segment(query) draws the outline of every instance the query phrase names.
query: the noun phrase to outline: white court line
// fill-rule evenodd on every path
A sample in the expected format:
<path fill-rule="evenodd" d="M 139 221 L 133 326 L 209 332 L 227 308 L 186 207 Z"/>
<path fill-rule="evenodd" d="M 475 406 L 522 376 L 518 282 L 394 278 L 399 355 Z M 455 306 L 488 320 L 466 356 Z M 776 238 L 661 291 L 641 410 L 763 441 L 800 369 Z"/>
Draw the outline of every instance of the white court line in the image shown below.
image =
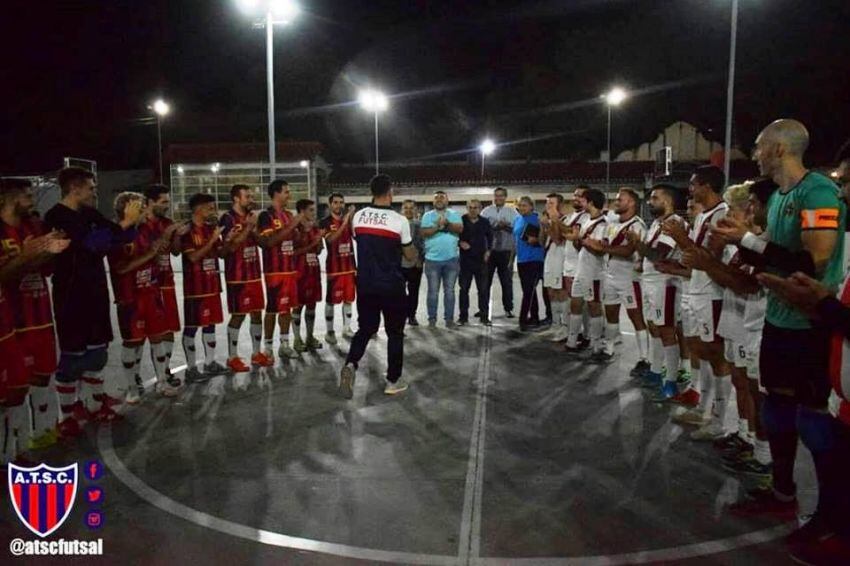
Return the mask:
<path fill-rule="evenodd" d="M 483 486 L 483 474 L 486 428 L 486 396 L 490 367 L 491 327 L 485 325 L 483 334 L 484 340 L 484 351 L 479 363 L 476 382 L 476 400 L 470 445 L 459 539 L 458 557 L 461 564 L 465 565 L 478 558 L 480 551 L 480 535 Z"/>
<path fill-rule="evenodd" d="M 461 539 L 458 556 L 401 552 L 359 547 L 286 535 L 245 525 L 217 517 L 195 509 L 174 500 L 151 487 L 129 470 L 114 450 L 111 426 L 99 426 L 97 438 L 97 446 L 105 464 L 118 480 L 140 498 L 158 509 L 196 525 L 246 540 L 266 545 L 376 562 L 440 565 L 471 564 L 490 566 L 514 565 L 519 566 L 606 566 L 682 560 L 725 552 L 778 539 L 796 528 L 795 522 L 727 538 L 659 549 L 620 554 L 565 557 L 479 557 L 481 509 L 483 491 L 484 421 L 486 417 L 485 394 L 490 368 L 490 355 L 489 348 L 492 338 L 489 326 L 487 331 L 485 360 L 479 365 L 478 380 L 483 382 L 477 390 L 476 417 L 479 423 L 478 434 L 473 436 L 473 444 L 477 442 L 475 452 L 472 489 L 465 490 L 464 513 L 461 530 L 467 537 Z M 180 367 L 171 371 L 179 371 L 186 368 Z M 467 488 L 470 481 L 468 469 Z"/>

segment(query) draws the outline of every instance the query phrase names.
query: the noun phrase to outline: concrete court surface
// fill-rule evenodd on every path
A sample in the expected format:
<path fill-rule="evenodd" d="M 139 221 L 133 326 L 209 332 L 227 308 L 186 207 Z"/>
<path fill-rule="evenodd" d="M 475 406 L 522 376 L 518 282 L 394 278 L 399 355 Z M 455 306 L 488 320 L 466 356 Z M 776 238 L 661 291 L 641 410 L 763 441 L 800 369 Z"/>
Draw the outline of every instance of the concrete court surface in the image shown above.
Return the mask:
<path fill-rule="evenodd" d="M 126 422 L 104 427 L 87 426 L 85 437 L 72 447 L 56 446 L 38 454 L 46 462 L 59 466 L 99 457 L 106 465 L 103 529 L 92 532 L 83 525 L 84 501 L 79 493 L 72 514 L 53 538 L 104 539 L 103 559 L 55 558 L 25 559 L 36 563 L 90 562 L 144 564 L 343 564 L 347 563 L 492 564 L 605 564 L 653 562 L 684 564 L 789 564 L 780 539 L 792 527 L 767 520 L 743 520 L 730 516 L 725 509 L 751 483 L 724 472 L 711 446 L 688 440 L 686 430 L 670 422 L 672 407 L 656 403 L 627 376 L 637 357 L 625 315 L 622 353 L 610 366 L 563 360 L 557 347 L 532 334 L 519 333 L 516 321 L 504 318 L 497 283 L 493 295 L 494 326 L 489 330 L 477 324 L 458 329 L 406 328 L 405 375 L 412 387 L 393 399 L 382 394 L 386 344 L 383 332 L 372 341 L 357 376 L 354 399 L 346 402 L 335 395 L 337 376 L 349 341 L 249 375 L 221 376 L 190 386 L 175 401 L 148 394 L 136 408 L 122 407 Z M 797 475 L 803 512 L 811 510 L 816 492 L 809 455 L 801 448 Z M 34 539 L 7 503 L 0 513 L 0 537 Z M 113 395 L 122 387 L 118 340 L 111 344 L 107 383 Z M 224 324 L 219 329 L 218 360 L 223 363 L 226 353 Z M 185 366 L 178 337 L 172 367 Z M 422 283 L 419 319 L 424 325 L 426 282 Z M 318 305 L 317 336 L 325 335 L 322 305 Z M 247 324 L 243 327 L 242 354 L 249 355 Z M 152 375 L 147 350 L 143 367 L 146 378 Z M 514 283 L 518 311 L 519 284 Z"/>

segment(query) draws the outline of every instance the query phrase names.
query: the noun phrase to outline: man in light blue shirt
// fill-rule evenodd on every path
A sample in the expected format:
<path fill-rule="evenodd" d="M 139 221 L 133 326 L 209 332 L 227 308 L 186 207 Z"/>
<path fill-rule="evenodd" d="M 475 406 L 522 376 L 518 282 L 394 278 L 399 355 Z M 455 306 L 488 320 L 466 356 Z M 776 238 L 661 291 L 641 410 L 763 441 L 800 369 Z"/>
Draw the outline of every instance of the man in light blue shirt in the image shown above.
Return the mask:
<path fill-rule="evenodd" d="M 425 263 L 424 270 L 428 285 L 426 302 L 430 328 L 436 326 L 439 291 L 440 284 L 442 284 L 445 323 L 447 328 L 455 328 L 454 311 L 455 298 L 454 291 L 459 271 L 459 235 L 463 229 L 462 217 L 459 213 L 448 208 L 448 198 L 445 192 L 437 191 L 434 195 L 434 208 L 422 216 L 420 227 L 425 243 Z"/>

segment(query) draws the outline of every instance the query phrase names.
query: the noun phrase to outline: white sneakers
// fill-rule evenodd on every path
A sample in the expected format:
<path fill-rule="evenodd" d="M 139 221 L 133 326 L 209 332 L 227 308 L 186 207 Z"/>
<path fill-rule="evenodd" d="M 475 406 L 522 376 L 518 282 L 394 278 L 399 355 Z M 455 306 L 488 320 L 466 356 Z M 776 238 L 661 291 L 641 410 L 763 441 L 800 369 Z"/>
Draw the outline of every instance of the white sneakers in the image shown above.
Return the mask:
<path fill-rule="evenodd" d="M 395 395 L 404 391 L 408 389 L 409 386 L 402 376 L 395 382 L 387 381 L 385 386 L 384 393 L 388 395 Z"/>

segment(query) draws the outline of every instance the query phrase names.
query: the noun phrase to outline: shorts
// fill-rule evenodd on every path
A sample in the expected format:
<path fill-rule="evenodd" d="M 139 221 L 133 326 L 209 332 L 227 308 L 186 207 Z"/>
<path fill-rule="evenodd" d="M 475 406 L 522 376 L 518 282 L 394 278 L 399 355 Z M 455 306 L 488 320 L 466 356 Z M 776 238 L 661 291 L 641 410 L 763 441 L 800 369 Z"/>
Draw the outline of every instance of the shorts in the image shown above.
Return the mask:
<path fill-rule="evenodd" d="M 571 286 L 570 295 L 573 298 L 581 298 L 588 302 L 601 302 L 602 298 L 602 279 L 592 279 L 581 277 L 574 278 Z"/>
<path fill-rule="evenodd" d="M 724 339 L 724 353 L 726 360 L 737 368 L 746 370 L 748 378 L 758 380 L 759 374 L 759 351 L 761 340 L 761 333 L 753 332 L 746 332 L 744 338 L 740 340 L 730 340 Z"/>
<path fill-rule="evenodd" d="M 326 303 L 330 304 L 353 303 L 356 298 L 356 273 L 344 273 L 346 274 L 335 275 L 327 277 L 327 286 Z"/>
<path fill-rule="evenodd" d="M 226 286 L 228 311 L 231 315 L 238 314 L 246 314 L 263 310 L 265 305 L 264 292 L 261 280 L 255 280 L 246 282 L 228 282 Z"/>
<path fill-rule="evenodd" d="M 559 290 L 564 288 L 564 278 L 561 273 L 548 273 L 544 271 L 543 278 L 543 287 L 546 288 Z"/>
<path fill-rule="evenodd" d="M 266 310 L 267 313 L 273 313 L 288 314 L 290 311 L 298 306 L 297 275 L 294 273 L 290 274 L 274 274 L 265 276 L 266 292 L 267 299 Z"/>
<path fill-rule="evenodd" d="M 216 294 L 199 297 L 184 298 L 184 308 L 185 328 L 191 328 L 203 327 L 223 323 L 222 305 L 220 295 Z"/>
<path fill-rule="evenodd" d="M 298 305 L 310 306 L 314 305 L 321 300 L 322 295 L 321 276 L 321 272 L 316 273 L 303 273 L 298 280 L 297 287 Z"/>
<path fill-rule="evenodd" d="M 759 352 L 759 368 L 761 385 L 766 389 L 788 389 L 794 391 L 795 398 L 799 403 L 812 408 L 823 408 L 827 406 L 831 388 L 829 374 L 831 335 L 827 329 L 820 327 L 814 327 L 810 329 L 783 329 L 766 322 L 763 329 Z"/>
<path fill-rule="evenodd" d="M 51 324 L 49 327 L 18 331 L 16 335 L 18 344 L 23 360 L 26 373 L 28 378 L 32 384 L 40 384 L 34 376 L 49 376 L 56 372 L 58 364 L 58 356 L 54 328 Z"/>
<path fill-rule="evenodd" d="M 149 293 L 139 293 L 134 303 L 117 304 L 117 311 L 120 334 L 125 342 L 143 341 L 147 338 L 159 336 L 167 332 L 165 325 L 165 312 L 162 294 L 158 291 Z"/>
<path fill-rule="evenodd" d="M 699 331 L 694 313 L 691 304 L 691 296 L 688 294 L 683 294 L 680 303 L 680 316 L 683 336 L 686 338 L 695 338 L 699 336 Z"/>
<path fill-rule="evenodd" d="M 551 246 L 546 253 L 544 260 L 543 278 L 542 279 L 544 288 L 558 289 L 562 289 L 563 285 L 564 245 L 559 246 Z"/>
<path fill-rule="evenodd" d="M 656 326 L 672 327 L 677 323 L 680 304 L 679 288 L 667 281 L 647 282 L 642 283 L 644 305 L 644 314 L 646 321 Z"/>
<path fill-rule="evenodd" d="M 691 305 L 694 315 L 700 339 L 703 343 L 711 343 L 721 339 L 717 333 L 722 307 L 722 299 L 717 299 L 709 295 L 691 295 Z"/>
<path fill-rule="evenodd" d="M 165 319 L 165 327 L 167 332 L 178 332 L 181 330 L 181 326 L 177 303 L 176 292 L 174 287 L 169 287 L 165 288 L 161 288 L 163 300 Z"/>
<path fill-rule="evenodd" d="M 11 403 L 18 404 L 24 400 L 28 387 L 29 381 L 17 337 L 15 332 L 12 332 L 5 337 L 0 337 L 0 404 L 6 405 Z"/>
<path fill-rule="evenodd" d="M 622 304 L 627 310 L 638 309 L 643 312 L 643 295 L 639 281 L 629 280 L 618 280 L 611 278 L 606 278 L 604 288 L 604 297 L 603 301 L 605 305 L 618 305 Z"/>

